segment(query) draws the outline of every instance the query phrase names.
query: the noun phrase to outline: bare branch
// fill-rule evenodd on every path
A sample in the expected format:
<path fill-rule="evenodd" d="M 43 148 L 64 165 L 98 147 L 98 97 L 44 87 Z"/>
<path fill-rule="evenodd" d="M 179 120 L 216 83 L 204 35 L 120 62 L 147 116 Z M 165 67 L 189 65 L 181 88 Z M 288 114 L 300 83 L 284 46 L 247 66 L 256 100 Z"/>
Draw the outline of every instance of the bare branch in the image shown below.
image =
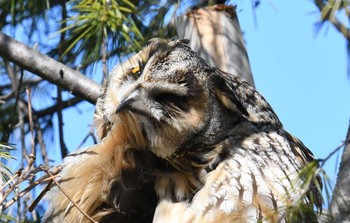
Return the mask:
<path fill-rule="evenodd" d="M 95 104 L 100 92 L 100 88 L 99 84 L 83 75 L 79 72 L 70 68 L 43 54 L 34 49 L 29 47 L 6 35 L 0 32 L 0 56 L 1 56 L 35 74 L 67 90 L 73 94 L 82 98 L 94 104 Z"/>
<path fill-rule="evenodd" d="M 57 87 L 57 114 L 58 122 L 59 138 L 61 154 L 62 159 L 67 156 L 68 150 L 65 143 L 64 139 L 63 126 L 64 126 L 62 110 L 63 110 L 62 105 L 62 89 L 59 87 Z"/>
<path fill-rule="evenodd" d="M 45 167 L 49 167 L 49 161 L 46 148 L 46 144 L 44 142 L 43 138 L 43 134 L 42 130 L 38 121 L 36 119 L 35 126 L 34 124 L 35 128 L 37 134 L 36 135 L 37 140 L 40 146 L 41 154 L 43 160 L 45 165 Z"/>
<path fill-rule="evenodd" d="M 33 190 L 33 188 L 34 188 L 41 183 L 44 182 L 52 180 L 52 178 L 57 177 L 57 175 L 62 169 L 62 167 L 61 166 L 57 166 L 51 170 L 51 176 L 48 176 L 47 174 L 43 176 L 39 179 L 35 181 L 30 183 L 28 187 L 24 189 L 19 193 L 19 197 L 21 197 Z M 14 198 L 8 201 L 4 206 L 4 210 L 11 206 L 12 204 L 16 202 L 18 198 L 16 197 L 14 197 Z M 33 170 L 31 174 L 34 174 L 40 171 L 44 171 L 45 169 L 46 168 L 41 166 Z"/>
<path fill-rule="evenodd" d="M 42 81 L 43 81 L 43 79 L 38 77 L 39 78 L 29 79 L 24 79 L 22 82 L 23 86 L 30 85 L 30 86 L 32 85 L 36 85 Z M 5 85 L 1 85 L 0 88 L 0 92 L 5 90 L 11 88 L 11 84 L 3 84 Z"/>
<path fill-rule="evenodd" d="M 53 182 L 52 178 L 54 178 L 57 176 L 53 176 L 49 181 L 49 182 L 44 189 L 34 201 L 29 207 L 28 210 L 30 212 L 34 211 L 34 210 L 37 205 L 47 192 L 51 189 L 51 184 L 52 186 Z"/>
<path fill-rule="evenodd" d="M 41 110 L 34 112 L 35 116 L 38 118 L 44 117 L 45 116 L 50 115 L 54 113 L 58 110 L 58 106 L 59 105 L 55 104 L 51 106 L 42 110 Z M 75 97 L 75 98 L 70 99 L 62 102 L 61 107 L 62 105 L 62 109 L 73 106 L 83 101 L 83 99 Z M 27 117 L 25 117 L 25 121 L 27 121 Z"/>
<path fill-rule="evenodd" d="M 78 148 L 82 148 L 83 144 L 86 142 L 89 137 L 92 137 L 94 144 L 97 144 L 97 140 L 94 133 L 94 128 L 93 125 L 90 129 L 90 130 L 83 140 L 82 141 L 78 147 Z"/>
<path fill-rule="evenodd" d="M 34 137 L 34 132 L 33 117 L 32 113 L 31 96 L 31 90 L 32 89 L 28 88 L 26 90 L 28 101 L 28 110 L 29 122 L 31 137 L 31 155 L 32 153 L 34 157 L 35 156 L 35 152 Z"/>

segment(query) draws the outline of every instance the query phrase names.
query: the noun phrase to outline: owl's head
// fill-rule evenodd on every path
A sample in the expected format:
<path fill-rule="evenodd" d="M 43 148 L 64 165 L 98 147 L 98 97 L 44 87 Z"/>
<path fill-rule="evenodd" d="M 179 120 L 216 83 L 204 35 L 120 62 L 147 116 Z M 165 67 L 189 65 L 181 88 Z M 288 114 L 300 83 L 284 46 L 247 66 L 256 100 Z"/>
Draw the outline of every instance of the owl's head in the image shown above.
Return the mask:
<path fill-rule="evenodd" d="M 161 41 L 151 42 L 149 46 L 125 63 L 117 67 L 111 74 L 104 88 L 104 93 L 97 106 L 97 112 L 100 118 L 100 135 L 102 139 L 108 130 L 108 126 L 115 122 L 121 112 L 129 114 L 135 117 L 148 144 L 148 148 L 156 155 L 163 158 L 170 157 L 176 150 L 187 150 L 196 147 L 196 151 L 205 150 L 233 133 L 234 129 L 243 122 L 251 118 L 248 110 L 252 110 L 247 103 L 251 98 L 242 101 L 241 88 L 253 88 L 247 83 L 233 79 L 223 72 L 211 67 L 207 63 L 188 47 L 186 40 L 179 40 L 171 42 Z M 251 92 L 254 97 L 255 89 Z"/>

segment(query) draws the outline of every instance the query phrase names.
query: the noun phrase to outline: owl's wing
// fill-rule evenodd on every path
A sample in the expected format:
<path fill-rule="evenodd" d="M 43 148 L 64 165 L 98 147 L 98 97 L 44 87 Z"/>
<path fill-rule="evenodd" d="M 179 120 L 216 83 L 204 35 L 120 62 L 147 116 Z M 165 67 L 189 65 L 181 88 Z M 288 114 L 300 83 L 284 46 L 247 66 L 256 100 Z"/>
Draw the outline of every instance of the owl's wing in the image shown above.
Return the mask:
<path fill-rule="evenodd" d="M 203 181 L 205 185 L 196 192 L 193 198 L 181 202 L 173 203 L 167 200 L 162 200 L 157 207 L 155 214 L 154 222 L 285 222 L 289 219 L 288 208 L 295 204 L 302 196 L 305 190 L 302 186 L 304 179 L 300 178 L 299 171 L 307 164 L 313 160 L 312 153 L 298 140 L 285 132 L 278 118 L 266 100 L 249 84 L 229 74 L 216 70 L 213 76 L 214 91 L 219 102 L 225 107 L 232 112 L 232 116 L 242 116 L 242 121 L 239 126 L 226 130 L 232 134 L 216 145 L 216 150 L 227 155 L 222 159 L 216 160 L 215 166 L 207 175 Z M 309 212 L 298 212 L 293 214 L 301 220 L 311 220 L 315 222 L 315 215 Z M 306 206 L 310 205 L 307 200 L 302 200 Z M 309 207 L 313 210 L 313 204 Z"/>
<path fill-rule="evenodd" d="M 309 200 L 313 202 L 318 210 L 322 213 L 322 206 L 323 202 L 322 189 L 323 185 L 321 177 L 317 171 L 319 167 L 319 163 L 315 158 L 313 154 L 300 140 L 289 133 L 285 130 L 285 135 L 289 143 L 293 153 L 302 165 L 301 171 L 301 175 L 307 175 L 305 176 L 301 176 L 306 178 L 311 176 L 310 189 L 306 194 Z"/>
<path fill-rule="evenodd" d="M 254 134 L 239 142 L 232 139 L 228 139 L 219 145 L 224 150 L 228 150 L 230 154 L 226 159 L 221 161 L 216 168 L 206 176 L 204 187 L 197 192 L 192 200 L 187 202 L 171 204 L 165 201 L 161 202 L 157 208 L 155 216 L 155 222 L 168 222 L 168 216 L 181 218 L 179 222 L 189 219 L 187 222 L 236 222 L 240 221 L 247 222 L 271 222 L 275 222 L 284 218 L 284 211 L 288 203 L 299 196 L 297 188 L 292 188 L 297 185 L 298 175 L 297 170 L 300 164 L 292 156 L 288 141 L 281 135 L 277 132 L 271 132 L 267 133 L 260 133 Z M 186 214 L 182 215 L 173 213 L 182 210 Z M 164 213 L 162 209 L 167 210 Z"/>

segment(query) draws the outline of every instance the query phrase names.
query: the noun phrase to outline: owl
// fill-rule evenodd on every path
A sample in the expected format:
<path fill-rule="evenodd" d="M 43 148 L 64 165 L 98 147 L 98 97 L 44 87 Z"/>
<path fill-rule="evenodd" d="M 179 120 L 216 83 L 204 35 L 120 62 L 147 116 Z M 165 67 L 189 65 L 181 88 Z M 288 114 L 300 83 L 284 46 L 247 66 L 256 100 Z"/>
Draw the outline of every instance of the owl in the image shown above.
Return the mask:
<path fill-rule="evenodd" d="M 47 196 L 50 206 L 45 215 L 46 222 L 90 222 L 81 212 L 84 212 L 96 221 L 103 222 L 286 222 L 294 220 L 307 222 L 316 221 L 316 215 L 302 210 L 290 213 L 294 205 L 298 204 L 308 210 L 321 206 L 320 185 L 316 179 L 308 186 L 306 177 L 301 174 L 304 168 L 314 161 L 313 155 L 300 141 L 285 131 L 279 119 L 267 101 L 257 92 L 255 88 L 240 78 L 210 66 L 189 48 L 187 40 L 154 40 L 147 47 L 123 64 L 119 65 L 111 72 L 102 89 L 102 93 L 96 105 L 94 122 L 100 142 L 92 147 L 71 154 L 63 162 L 63 170 L 59 181 L 61 186 L 76 205 L 57 187 L 53 187 Z"/>

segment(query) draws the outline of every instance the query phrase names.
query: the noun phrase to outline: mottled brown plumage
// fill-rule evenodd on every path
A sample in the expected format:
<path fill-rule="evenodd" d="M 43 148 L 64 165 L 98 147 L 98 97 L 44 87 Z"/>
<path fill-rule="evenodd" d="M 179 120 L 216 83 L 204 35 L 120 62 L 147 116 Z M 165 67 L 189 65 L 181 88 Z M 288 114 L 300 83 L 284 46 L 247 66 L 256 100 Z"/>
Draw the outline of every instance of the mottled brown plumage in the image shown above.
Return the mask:
<path fill-rule="evenodd" d="M 63 185 L 80 205 L 95 219 L 104 222 L 276 222 L 288 221 L 288 209 L 301 197 L 304 205 L 312 210 L 314 203 L 318 204 L 319 191 L 302 188 L 304 178 L 300 178 L 298 173 L 313 160 L 312 153 L 297 139 L 284 130 L 280 121 L 267 101 L 250 85 L 238 77 L 223 72 L 210 66 L 187 46 L 185 40 L 170 41 L 155 41 L 124 64 L 117 66 L 111 73 L 103 88 L 103 93 L 96 106 L 95 121 L 98 136 L 102 142 L 65 160 L 61 181 Z M 56 187 L 48 196 L 52 201 L 51 209 L 46 214 L 48 222 L 88 222 L 69 202 Z M 298 212 L 294 214 L 302 221 L 314 220 L 315 215 Z M 303 196 L 305 189 L 307 196 Z"/>

